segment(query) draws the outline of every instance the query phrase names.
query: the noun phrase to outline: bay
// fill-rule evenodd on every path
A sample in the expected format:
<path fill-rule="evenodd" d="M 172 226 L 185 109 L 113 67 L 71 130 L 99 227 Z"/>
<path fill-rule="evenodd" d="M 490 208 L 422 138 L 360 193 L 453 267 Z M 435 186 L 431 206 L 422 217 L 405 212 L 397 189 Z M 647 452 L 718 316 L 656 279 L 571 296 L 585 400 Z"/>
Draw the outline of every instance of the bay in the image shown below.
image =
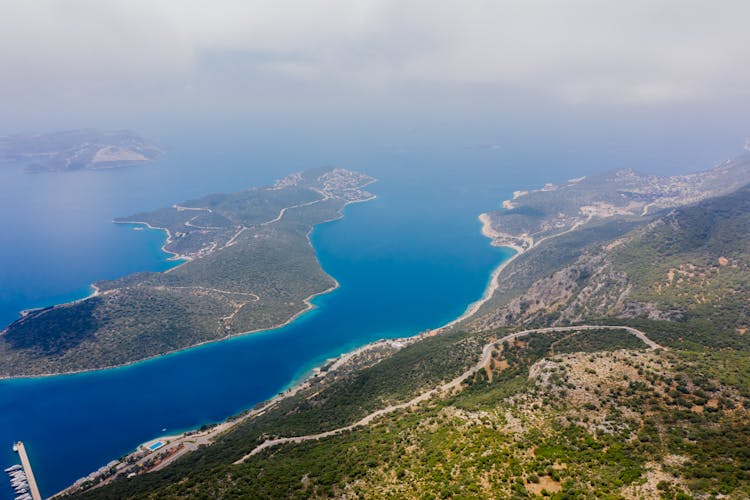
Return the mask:
<path fill-rule="evenodd" d="M 345 218 L 318 226 L 311 236 L 323 268 L 340 282 L 338 290 L 315 299 L 316 308 L 286 327 L 204 346 L 125 367 L 74 375 L 0 381 L 0 465 L 6 466 L 18 460 L 11 450 L 12 440 L 25 441 L 43 494 L 50 495 L 148 439 L 222 420 L 278 393 L 328 358 L 377 339 L 412 335 L 452 320 L 483 293 L 492 270 L 511 254 L 507 249 L 492 248 L 479 231 L 478 214 L 498 204 L 497 194 L 484 182 L 457 184 L 436 171 L 394 168 L 360 169 L 381 179 L 368 188 L 378 196 L 375 200 L 346 207 Z M 2 171 L 5 188 L 13 184 L 20 210 L 6 221 L 19 246 L 4 248 L 3 262 L 19 261 L 23 265 L 3 267 L 3 319 L 10 322 L 21 309 L 85 296 L 90 282 L 139 270 L 161 270 L 173 264 L 160 249 L 164 235 L 157 231 L 135 231 L 130 227 L 111 224 L 112 217 L 168 204 L 215 191 L 229 191 L 246 186 L 264 184 L 291 171 L 278 165 L 250 162 L 240 153 L 224 166 L 221 175 L 206 170 L 208 157 L 177 154 L 149 167 L 109 172 L 38 175 Z M 29 225 L 37 226 L 32 234 L 18 224 Z M 36 259 L 36 266 L 23 264 L 27 258 Z"/>

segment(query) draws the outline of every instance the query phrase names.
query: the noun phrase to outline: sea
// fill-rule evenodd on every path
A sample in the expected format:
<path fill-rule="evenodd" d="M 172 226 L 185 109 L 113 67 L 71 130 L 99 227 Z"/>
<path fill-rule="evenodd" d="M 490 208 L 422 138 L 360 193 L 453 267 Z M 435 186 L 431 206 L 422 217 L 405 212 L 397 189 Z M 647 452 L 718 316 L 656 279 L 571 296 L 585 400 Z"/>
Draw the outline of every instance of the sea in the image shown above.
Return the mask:
<path fill-rule="evenodd" d="M 626 141 L 611 141 L 593 151 L 560 136 L 541 148 L 533 140 L 501 142 L 490 134 L 458 130 L 445 140 L 446 130 L 408 129 L 346 136 L 326 129 L 302 133 L 199 128 L 148 131 L 167 151 L 161 159 L 147 166 L 101 171 L 29 174 L 13 164 L 0 166 L 0 324 L 13 322 L 22 310 L 83 298 L 91 292 L 90 283 L 139 271 L 162 271 L 176 264 L 162 250 L 164 233 L 111 223 L 113 218 L 170 205 L 214 192 L 227 192 L 267 184 L 289 173 L 319 166 L 337 166 L 361 171 L 379 179 L 367 189 L 378 196 L 372 201 L 346 206 L 344 218 L 317 226 L 310 237 L 323 268 L 341 284 L 337 290 L 314 299 L 315 308 L 286 326 L 178 352 L 125 367 L 62 376 L 0 380 L 0 469 L 19 462 L 11 447 L 17 439 L 25 443 L 43 496 L 51 495 L 146 441 L 221 421 L 285 390 L 330 358 L 378 339 L 411 336 L 451 321 L 483 295 L 492 271 L 513 254 L 510 249 L 493 247 L 480 233 L 479 213 L 495 209 L 516 190 L 532 189 L 610 167 L 656 165 L 673 170 L 704 167 L 690 151 L 665 156 L 655 145 L 639 148 Z M 5 480 L 0 478 L 0 498 L 13 496 Z"/>

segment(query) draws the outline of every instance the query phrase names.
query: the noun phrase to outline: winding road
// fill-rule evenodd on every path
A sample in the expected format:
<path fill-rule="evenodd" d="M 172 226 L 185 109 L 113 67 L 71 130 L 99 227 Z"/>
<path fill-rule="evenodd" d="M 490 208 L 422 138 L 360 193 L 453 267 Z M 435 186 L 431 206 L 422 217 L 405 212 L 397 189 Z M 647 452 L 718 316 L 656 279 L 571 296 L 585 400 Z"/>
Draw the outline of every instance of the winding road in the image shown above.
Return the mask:
<path fill-rule="evenodd" d="M 299 443 L 329 437 L 367 425 L 377 418 L 395 411 L 411 407 L 427 400 L 439 393 L 443 393 L 458 388 L 467 380 L 485 367 L 490 360 L 494 350 L 503 343 L 509 341 L 535 333 L 544 333 L 589 330 L 623 330 L 635 336 L 647 345 L 650 350 L 664 349 L 664 347 L 653 341 L 643 331 L 627 326 L 583 325 L 580 326 L 552 327 L 523 330 L 507 335 L 484 346 L 480 360 L 465 372 L 447 383 L 423 393 L 407 402 L 386 407 L 369 414 L 358 421 L 347 426 L 316 434 L 290 437 L 279 437 L 266 440 L 233 464 L 241 464 L 249 458 L 266 449 L 288 443 Z"/>

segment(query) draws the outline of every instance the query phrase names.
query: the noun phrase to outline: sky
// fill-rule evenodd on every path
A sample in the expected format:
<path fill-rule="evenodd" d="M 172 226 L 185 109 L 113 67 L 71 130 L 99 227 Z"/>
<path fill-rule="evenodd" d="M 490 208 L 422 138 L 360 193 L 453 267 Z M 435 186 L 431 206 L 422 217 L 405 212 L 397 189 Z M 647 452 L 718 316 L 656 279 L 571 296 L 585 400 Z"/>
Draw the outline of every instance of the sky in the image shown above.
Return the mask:
<path fill-rule="evenodd" d="M 612 114 L 677 124 L 693 120 L 740 125 L 750 109 L 750 3 L 746 0 L 392 0 L 119 0 L 0 0 L 0 131 L 96 124 L 135 124 L 207 116 L 250 117 L 267 119 L 390 120 L 397 122 L 434 119 L 489 120 L 499 115 L 564 122 L 565 116 L 594 122 Z"/>

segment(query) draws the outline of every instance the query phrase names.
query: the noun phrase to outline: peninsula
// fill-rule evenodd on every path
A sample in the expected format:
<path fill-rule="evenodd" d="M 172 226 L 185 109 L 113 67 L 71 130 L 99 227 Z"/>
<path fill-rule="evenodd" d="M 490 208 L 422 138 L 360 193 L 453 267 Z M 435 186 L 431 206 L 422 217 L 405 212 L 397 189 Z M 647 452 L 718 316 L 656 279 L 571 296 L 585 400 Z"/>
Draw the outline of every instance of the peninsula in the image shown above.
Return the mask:
<path fill-rule="evenodd" d="M 373 195 L 361 189 L 376 180 L 360 173 L 332 167 L 290 175 L 270 187 L 252 189 L 230 194 L 215 194 L 151 212 L 137 214 L 114 221 L 162 229 L 168 234 L 164 249 L 185 262 L 165 272 L 137 273 L 115 280 L 94 283 L 96 293 L 83 300 L 28 312 L 0 333 L 0 377 L 29 376 L 89 370 L 121 365 L 205 343 L 283 325 L 312 307 L 310 298 L 336 288 L 337 284 L 320 266 L 308 237 L 314 225 L 341 217 L 343 207 L 350 203 L 373 199 Z"/>
<path fill-rule="evenodd" d="M 102 131 L 91 129 L 35 134 L 28 133 L 0 136 L 0 162 L 15 165 L 22 165 L 27 172 L 41 172 L 109 169 L 147 164 L 161 156 L 164 152 L 158 145 L 130 131 Z"/>

